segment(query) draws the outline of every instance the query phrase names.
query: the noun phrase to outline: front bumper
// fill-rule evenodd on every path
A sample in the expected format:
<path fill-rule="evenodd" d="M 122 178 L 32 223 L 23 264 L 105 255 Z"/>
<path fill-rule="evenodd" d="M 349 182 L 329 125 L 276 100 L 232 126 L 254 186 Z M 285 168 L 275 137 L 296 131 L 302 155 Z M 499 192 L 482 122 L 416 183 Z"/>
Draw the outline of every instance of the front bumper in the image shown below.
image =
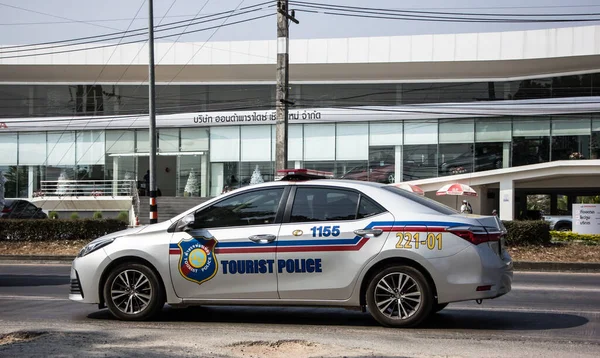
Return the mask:
<path fill-rule="evenodd" d="M 105 269 L 111 261 L 103 248 L 102 248 L 83 257 L 79 257 L 74 260 L 72 264 L 70 277 L 71 281 L 71 287 L 69 295 L 69 299 L 74 301 L 86 303 L 92 303 L 96 304 L 100 303 L 100 293 L 101 289 L 100 284 L 101 276 Z"/>

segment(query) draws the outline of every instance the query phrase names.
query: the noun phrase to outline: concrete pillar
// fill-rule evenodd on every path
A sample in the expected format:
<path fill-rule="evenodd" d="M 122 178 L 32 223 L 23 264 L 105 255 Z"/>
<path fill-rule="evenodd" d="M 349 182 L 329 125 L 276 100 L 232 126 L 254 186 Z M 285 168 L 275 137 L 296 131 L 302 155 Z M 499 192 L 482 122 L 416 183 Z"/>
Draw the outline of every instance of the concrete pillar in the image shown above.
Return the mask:
<path fill-rule="evenodd" d="M 403 88 L 402 84 L 396 84 L 396 103 L 397 105 L 401 105 L 402 103 L 403 92 Z"/>
<path fill-rule="evenodd" d="M 501 220 L 514 220 L 514 182 L 512 179 L 504 178 L 500 180 L 500 200 L 499 215 Z"/>
<path fill-rule="evenodd" d="M 113 194 L 111 195 L 115 196 L 119 195 L 118 190 L 118 184 L 117 180 L 119 179 L 119 156 L 114 156 L 113 159 L 113 176 L 112 181 L 113 179 L 113 186 L 112 184 L 113 190 Z"/>
<path fill-rule="evenodd" d="M 399 183 L 403 181 L 403 166 L 402 168 L 403 161 L 403 157 L 402 146 L 395 146 L 395 183 Z"/>
<path fill-rule="evenodd" d="M 28 169 L 28 184 L 27 188 L 28 192 L 28 197 L 29 199 L 33 198 L 34 187 L 36 183 L 35 176 L 35 167 L 33 166 L 29 166 Z"/>

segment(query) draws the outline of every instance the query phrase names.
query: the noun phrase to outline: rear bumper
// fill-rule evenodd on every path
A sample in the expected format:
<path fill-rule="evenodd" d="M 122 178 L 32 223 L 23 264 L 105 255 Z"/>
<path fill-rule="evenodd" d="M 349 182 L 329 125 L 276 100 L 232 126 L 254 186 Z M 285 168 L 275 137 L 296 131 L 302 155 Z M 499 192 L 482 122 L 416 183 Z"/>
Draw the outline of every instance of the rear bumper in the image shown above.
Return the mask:
<path fill-rule="evenodd" d="M 436 282 L 439 303 L 445 303 L 461 301 L 496 298 L 506 294 L 511 291 L 513 276 L 513 260 L 505 249 L 500 256 L 496 253 L 486 244 L 481 244 L 477 246 L 471 246 L 454 256 L 441 259 L 430 260 L 437 272 L 439 278 Z"/>

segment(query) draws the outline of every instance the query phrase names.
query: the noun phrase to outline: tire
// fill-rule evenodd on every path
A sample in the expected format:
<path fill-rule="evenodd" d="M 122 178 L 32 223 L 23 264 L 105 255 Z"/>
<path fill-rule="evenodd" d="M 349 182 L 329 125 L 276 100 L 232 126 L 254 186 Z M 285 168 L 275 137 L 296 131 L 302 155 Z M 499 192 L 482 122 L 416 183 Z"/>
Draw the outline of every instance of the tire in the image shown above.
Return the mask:
<path fill-rule="evenodd" d="M 434 303 L 431 313 L 433 314 L 439 312 L 448 306 L 448 303 L 441 303 L 443 304 L 436 303 L 435 305 Z"/>
<path fill-rule="evenodd" d="M 111 271 L 104 285 L 103 291 L 106 304 L 110 312 L 118 319 L 132 321 L 138 321 L 150 319 L 159 313 L 163 308 L 165 301 L 165 295 L 158 277 L 154 271 L 145 265 L 137 263 L 125 263 L 118 266 Z"/>
<path fill-rule="evenodd" d="M 373 318 L 384 326 L 399 328 L 412 327 L 416 326 L 429 316 L 433 308 L 434 300 L 431 287 L 424 275 L 418 270 L 410 266 L 395 265 L 387 267 L 372 277 L 366 292 L 366 300 L 368 309 Z M 396 291 L 401 287 L 406 291 Z M 404 285 L 398 284 L 401 278 Z M 416 297 L 420 297 L 418 303 Z"/>
<path fill-rule="evenodd" d="M 563 225 L 559 225 L 556 229 L 556 231 L 567 232 L 572 230 L 571 226 L 567 224 L 561 224 Z"/>

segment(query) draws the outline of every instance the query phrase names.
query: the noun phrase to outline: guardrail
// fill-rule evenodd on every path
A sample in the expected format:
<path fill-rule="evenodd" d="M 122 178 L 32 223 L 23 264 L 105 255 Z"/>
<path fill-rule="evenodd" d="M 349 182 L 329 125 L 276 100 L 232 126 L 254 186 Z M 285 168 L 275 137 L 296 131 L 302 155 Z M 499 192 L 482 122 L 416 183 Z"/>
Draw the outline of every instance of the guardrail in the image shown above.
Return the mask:
<path fill-rule="evenodd" d="M 60 180 L 56 181 L 41 181 L 40 190 L 33 193 L 33 197 L 101 197 L 128 196 L 137 198 L 137 183 L 133 180 Z"/>

